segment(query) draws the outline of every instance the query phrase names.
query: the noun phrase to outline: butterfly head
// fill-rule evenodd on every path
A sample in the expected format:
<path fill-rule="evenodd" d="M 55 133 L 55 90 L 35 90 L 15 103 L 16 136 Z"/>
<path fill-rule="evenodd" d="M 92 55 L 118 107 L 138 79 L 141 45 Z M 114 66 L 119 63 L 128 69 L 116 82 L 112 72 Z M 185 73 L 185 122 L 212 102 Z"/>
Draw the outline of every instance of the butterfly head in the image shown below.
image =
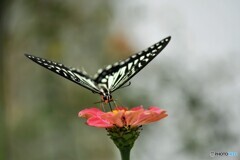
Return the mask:
<path fill-rule="evenodd" d="M 110 94 L 103 94 L 105 95 L 101 95 L 101 98 L 103 102 L 108 103 L 112 101 L 113 99 L 112 100 L 112 95 Z"/>

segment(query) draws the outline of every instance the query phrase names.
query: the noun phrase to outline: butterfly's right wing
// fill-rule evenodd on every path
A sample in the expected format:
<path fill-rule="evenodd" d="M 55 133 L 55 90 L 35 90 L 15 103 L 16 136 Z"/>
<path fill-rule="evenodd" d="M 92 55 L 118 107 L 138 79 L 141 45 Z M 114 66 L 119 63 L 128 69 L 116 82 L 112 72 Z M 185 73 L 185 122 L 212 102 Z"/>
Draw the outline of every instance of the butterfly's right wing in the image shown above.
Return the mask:
<path fill-rule="evenodd" d="M 151 61 L 165 48 L 171 39 L 171 37 L 169 36 L 149 47 L 147 49 L 133 55 L 125 60 L 116 63 L 112 65 L 107 66 L 105 69 L 100 69 L 96 75 L 94 81 L 100 85 L 104 86 L 106 89 L 107 87 L 110 92 L 114 92 L 122 86 L 141 70 Z"/>
<path fill-rule="evenodd" d="M 91 77 L 86 74 L 86 73 L 73 68 L 69 68 L 65 66 L 62 64 L 47 60 L 42 58 L 27 54 L 25 54 L 25 56 L 33 61 L 38 64 L 50 70 L 67 79 L 73 82 L 78 84 L 87 89 L 90 90 L 95 93 L 101 93 L 98 88 L 96 84 L 92 79 Z"/>

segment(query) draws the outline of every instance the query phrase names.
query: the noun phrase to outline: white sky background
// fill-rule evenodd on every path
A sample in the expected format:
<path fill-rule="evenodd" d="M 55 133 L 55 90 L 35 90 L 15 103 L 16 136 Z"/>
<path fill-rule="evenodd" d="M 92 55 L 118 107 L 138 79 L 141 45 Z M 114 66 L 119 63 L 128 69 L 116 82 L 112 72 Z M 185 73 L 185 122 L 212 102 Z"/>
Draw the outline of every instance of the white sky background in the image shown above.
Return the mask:
<path fill-rule="evenodd" d="M 240 132 L 238 127 L 240 108 L 239 106 L 240 102 L 240 55 L 240 2 L 236 0 L 200 0 L 196 1 L 186 0 L 182 1 L 176 0 L 168 1 L 170 0 L 153 0 L 149 1 L 145 0 L 134 0 L 128 1 L 127 0 L 113 3 L 115 7 L 116 16 L 113 25 L 114 30 L 123 30 L 128 39 L 135 47 L 137 52 L 145 48 L 165 37 L 171 35 L 172 39 L 168 46 L 164 50 L 164 55 L 159 56 L 153 61 L 151 65 L 133 79 L 134 83 L 134 87 L 144 87 L 153 88 L 156 83 L 151 71 L 152 67 L 161 67 L 161 65 L 173 66 L 169 70 L 178 68 L 187 79 L 190 78 L 197 79 L 196 83 L 200 82 L 204 85 L 202 93 L 206 95 L 207 99 L 219 107 L 214 109 L 228 113 L 225 116 L 230 116 L 232 121 L 230 124 L 231 132 L 237 134 Z M 187 155 L 182 154 L 178 138 L 178 131 L 174 129 L 174 118 L 176 113 L 181 113 L 187 116 L 187 113 L 182 113 L 181 103 L 176 107 L 179 98 L 176 93 L 170 93 L 173 97 L 167 98 L 167 95 L 163 95 L 164 103 L 167 110 L 170 108 L 170 113 L 168 122 L 162 121 L 158 127 L 150 127 L 150 135 L 140 135 L 145 139 L 144 143 L 139 142 L 139 145 L 143 145 L 139 150 L 134 148 L 133 153 L 133 158 L 141 160 L 149 160 L 149 154 L 151 159 L 181 159 L 188 160 L 194 158 Z M 237 148 L 240 155 L 240 147 L 239 138 L 233 146 L 227 146 L 225 151 L 235 151 Z M 158 101 L 155 92 L 149 97 L 153 97 L 153 101 Z M 205 160 L 209 153 L 202 153 Z M 151 76 L 151 79 L 145 81 L 141 80 Z M 157 137 L 161 135 L 157 140 L 150 137 Z M 175 103 L 170 100 L 175 99 Z M 155 130 L 159 127 L 159 131 Z M 159 132 L 167 132 L 162 134 Z M 188 84 L 193 86 L 195 84 Z"/>

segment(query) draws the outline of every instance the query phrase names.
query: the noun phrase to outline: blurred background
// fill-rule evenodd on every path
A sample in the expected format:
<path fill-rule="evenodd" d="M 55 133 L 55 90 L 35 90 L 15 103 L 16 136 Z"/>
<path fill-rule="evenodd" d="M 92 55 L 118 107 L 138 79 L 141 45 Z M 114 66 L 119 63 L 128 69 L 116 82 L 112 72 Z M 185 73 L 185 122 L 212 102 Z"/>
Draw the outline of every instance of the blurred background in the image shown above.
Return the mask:
<path fill-rule="evenodd" d="M 139 138 L 136 142 L 131 154 L 132 160 L 159 160 L 163 159 L 174 160 L 204 160 L 218 159 L 227 157 L 216 157 L 212 158 L 209 155 L 211 151 L 222 152 L 234 151 L 240 153 L 240 106 L 240 44 L 240 9 L 240 2 L 236 0 L 212 0 L 208 1 L 174 0 L 170 1 L 164 0 L 133 0 L 129 1 L 103 0 L 94 1 L 78 0 L 61 1 L 57 0 L 2 0 L 0 6 L 0 112 L 0 160 L 9 160 L 116 160 L 120 159 L 120 155 L 113 143 L 106 134 L 106 130 L 86 126 L 83 120 L 77 117 L 78 112 L 84 108 L 96 106 L 94 102 L 99 101 L 100 97 L 81 87 L 53 73 L 34 63 L 25 57 L 23 53 L 29 53 L 70 66 L 85 70 L 92 75 L 99 69 L 144 49 L 164 38 L 171 35 L 172 39 L 166 48 L 145 68 L 131 80 L 131 86 L 117 91 L 112 95 L 122 104 L 129 107 L 137 106 L 142 104 L 146 107 L 153 105 L 166 109 L 169 115 L 165 120 L 144 127 Z M 239 157 L 228 157 L 230 159 L 238 159 Z"/>

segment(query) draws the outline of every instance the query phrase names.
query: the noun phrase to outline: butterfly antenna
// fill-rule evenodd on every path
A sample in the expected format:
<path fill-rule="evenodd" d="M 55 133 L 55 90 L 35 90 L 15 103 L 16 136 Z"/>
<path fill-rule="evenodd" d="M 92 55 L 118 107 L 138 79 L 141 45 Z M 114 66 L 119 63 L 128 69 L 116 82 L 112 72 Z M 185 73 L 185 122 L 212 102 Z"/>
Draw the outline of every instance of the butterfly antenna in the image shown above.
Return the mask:
<path fill-rule="evenodd" d="M 101 101 L 97 101 L 99 102 L 94 102 L 94 104 L 98 104 L 103 102 Z"/>

